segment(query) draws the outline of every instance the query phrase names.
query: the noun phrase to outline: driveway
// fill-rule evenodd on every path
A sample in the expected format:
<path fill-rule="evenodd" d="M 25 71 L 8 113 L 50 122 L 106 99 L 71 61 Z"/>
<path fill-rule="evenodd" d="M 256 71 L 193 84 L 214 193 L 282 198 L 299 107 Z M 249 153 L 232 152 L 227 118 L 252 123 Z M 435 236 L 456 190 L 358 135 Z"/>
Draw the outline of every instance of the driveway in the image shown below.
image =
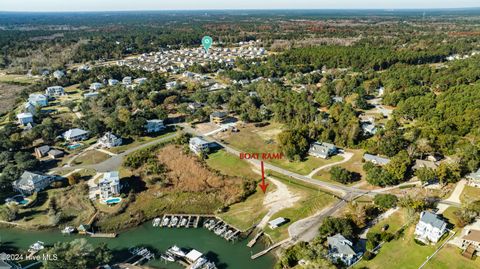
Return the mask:
<path fill-rule="evenodd" d="M 333 163 L 322 166 L 312 171 L 307 177 L 311 178 L 320 171 L 328 168 L 331 167 L 347 162 L 352 158 L 354 154 L 350 152 L 344 152 L 340 154 L 337 155 L 343 157 L 343 159 L 344 160 Z"/>

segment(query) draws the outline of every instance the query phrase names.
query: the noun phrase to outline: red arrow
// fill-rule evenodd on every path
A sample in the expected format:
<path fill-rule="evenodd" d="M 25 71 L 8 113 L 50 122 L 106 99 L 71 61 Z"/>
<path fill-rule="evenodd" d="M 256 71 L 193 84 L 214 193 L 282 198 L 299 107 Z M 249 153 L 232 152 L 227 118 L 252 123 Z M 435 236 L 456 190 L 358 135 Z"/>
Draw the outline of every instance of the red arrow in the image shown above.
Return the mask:
<path fill-rule="evenodd" d="M 261 163 L 261 167 L 262 177 L 262 181 L 259 185 L 264 193 L 265 193 L 267 188 L 269 184 L 267 183 L 265 183 L 264 165 L 263 161 L 262 160 Z"/>

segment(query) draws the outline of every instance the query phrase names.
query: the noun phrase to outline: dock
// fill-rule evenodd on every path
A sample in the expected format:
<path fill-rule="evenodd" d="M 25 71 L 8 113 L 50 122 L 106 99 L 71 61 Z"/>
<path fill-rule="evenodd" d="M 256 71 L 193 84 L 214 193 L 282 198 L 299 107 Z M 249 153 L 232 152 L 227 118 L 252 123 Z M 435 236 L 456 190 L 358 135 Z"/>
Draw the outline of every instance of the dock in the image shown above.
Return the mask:
<path fill-rule="evenodd" d="M 182 228 L 197 228 L 200 226 L 201 220 L 205 218 L 210 218 L 214 216 L 210 215 L 202 215 L 182 214 L 166 214 L 160 217 L 154 219 L 153 224 L 154 227 L 159 227 Z M 175 219 L 176 221 L 175 223 L 171 220 Z"/>
<path fill-rule="evenodd" d="M 113 238 L 117 237 L 117 234 L 115 233 L 93 233 L 89 235 L 93 238 Z"/>
<path fill-rule="evenodd" d="M 261 231 L 259 232 L 255 235 L 253 239 L 248 242 L 247 247 L 251 247 L 250 248 L 254 246 L 258 240 L 263 234 L 263 231 Z"/>
<path fill-rule="evenodd" d="M 291 241 L 291 240 L 292 239 L 288 238 L 284 240 L 274 244 L 266 249 L 251 256 L 251 260 L 256 259 L 266 254 L 272 250 L 278 247 Z"/>

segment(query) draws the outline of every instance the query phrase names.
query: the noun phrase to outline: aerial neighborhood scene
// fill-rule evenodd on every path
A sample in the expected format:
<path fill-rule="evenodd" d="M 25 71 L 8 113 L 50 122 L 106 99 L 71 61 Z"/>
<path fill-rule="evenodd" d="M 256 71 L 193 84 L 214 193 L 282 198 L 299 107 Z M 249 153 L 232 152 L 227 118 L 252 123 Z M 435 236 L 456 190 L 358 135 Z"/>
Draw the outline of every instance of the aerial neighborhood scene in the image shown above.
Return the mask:
<path fill-rule="evenodd" d="M 0 11 L 0 269 L 89 269 L 93 268 L 170 269 L 474 269 L 480 267 L 480 2 L 468 0 L 453 1 L 369 0 L 202 1 L 98 0 L 69 1 L 1 0 Z"/>

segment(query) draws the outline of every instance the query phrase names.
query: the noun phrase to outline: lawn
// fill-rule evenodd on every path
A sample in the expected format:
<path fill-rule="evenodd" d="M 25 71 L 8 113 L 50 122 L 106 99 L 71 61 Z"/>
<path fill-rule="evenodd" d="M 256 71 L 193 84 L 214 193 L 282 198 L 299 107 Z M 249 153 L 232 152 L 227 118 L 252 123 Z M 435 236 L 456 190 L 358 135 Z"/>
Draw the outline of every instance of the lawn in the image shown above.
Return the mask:
<path fill-rule="evenodd" d="M 364 151 L 362 150 L 353 150 L 349 149 L 348 152 L 350 152 L 354 154 L 352 158 L 348 161 L 344 163 L 337 165 L 338 166 L 346 169 L 349 171 L 357 173 L 360 175 L 361 179 L 365 179 L 365 173 L 363 169 L 363 157 Z M 331 167 L 320 171 L 312 177 L 316 179 L 333 183 L 342 184 L 335 181 L 331 180 L 330 171 Z M 359 183 L 361 181 L 357 181 L 350 184 L 348 185 L 351 185 Z"/>
<path fill-rule="evenodd" d="M 137 138 L 135 138 L 135 140 L 130 143 L 115 147 L 107 150 L 113 153 L 118 154 L 122 153 L 128 150 L 155 140 L 172 134 L 174 130 L 175 129 L 167 129 L 165 132 L 157 136 L 145 136 Z"/>
<path fill-rule="evenodd" d="M 281 152 L 276 141 L 277 135 L 282 131 L 282 125 L 274 123 L 264 127 L 255 127 L 249 124 L 239 128 L 239 133 L 221 133 L 217 134 L 217 139 L 222 139 L 234 148 L 249 153 L 279 153 Z M 341 161 L 343 157 L 335 156 L 327 160 L 308 156 L 304 161 L 289 161 L 285 158 L 278 160 L 266 160 L 267 162 L 283 168 L 290 171 L 305 175 L 309 174 L 310 172 L 319 167 L 331 163 Z"/>
<path fill-rule="evenodd" d="M 288 223 L 273 230 L 268 227 L 265 228 L 265 233 L 275 242 L 288 238 L 288 227 L 293 223 L 301 219 L 303 219 L 313 215 L 326 207 L 336 201 L 336 198 L 330 194 L 326 193 L 311 185 L 296 181 L 292 181 L 279 174 L 272 171 L 268 171 L 268 174 L 279 180 L 283 183 L 287 185 L 290 191 L 301 197 L 301 198 L 293 207 L 284 209 L 274 214 L 271 218 L 271 220 L 281 217 L 291 220 Z"/>
<path fill-rule="evenodd" d="M 39 79 L 32 77 L 30 77 L 25 75 L 7 74 L 0 74 L 0 82 L 3 83 L 9 83 L 14 84 L 27 85 L 32 84 L 37 80 Z"/>
<path fill-rule="evenodd" d="M 461 202 L 467 204 L 480 199 L 480 188 L 478 188 L 466 185 L 460 197 Z"/>
<path fill-rule="evenodd" d="M 254 179 L 260 179 L 260 175 L 252 171 L 251 165 L 247 162 L 243 160 L 239 159 L 239 157 L 231 154 L 223 150 L 220 150 L 208 155 L 206 162 L 210 167 L 216 170 L 221 172 L 223 174 L 230 176 L 237 176 L 249 178 Z"/>
<path fill-rule="evenodd" d="M 388 218 L 384 219 L 373 226 L 369 231 L 369 233 L 381 233 L 382 228 L 386 225 L 388 225 L 388 229 L 387 232 L 392 233 L 392 234 L 399 230 L 407 221 L 406 210 L 402 208 L 397 211 L 388 217 Z"/>
<path fill-rule="evenodd" d="M 87 165 L 99 163 L 106 160 L 110 157 L 109 155 L 99 151 L 95 150 L 89 150 L 84 153 L 75 159 L 73 162 L 76 165 Z"/>
<path fill-rule="evenodd" d="M 434 256 L 434 258 L 429 261 L 424 268 L 427 269 L 447 269 L 454 268 L 469 269 L 473 269 L 480 268 L 480 260 L 478 257 L 473 260 L 466 258 L 461 255 L 461 250 L 455 246 L 447 244 Z"/>

